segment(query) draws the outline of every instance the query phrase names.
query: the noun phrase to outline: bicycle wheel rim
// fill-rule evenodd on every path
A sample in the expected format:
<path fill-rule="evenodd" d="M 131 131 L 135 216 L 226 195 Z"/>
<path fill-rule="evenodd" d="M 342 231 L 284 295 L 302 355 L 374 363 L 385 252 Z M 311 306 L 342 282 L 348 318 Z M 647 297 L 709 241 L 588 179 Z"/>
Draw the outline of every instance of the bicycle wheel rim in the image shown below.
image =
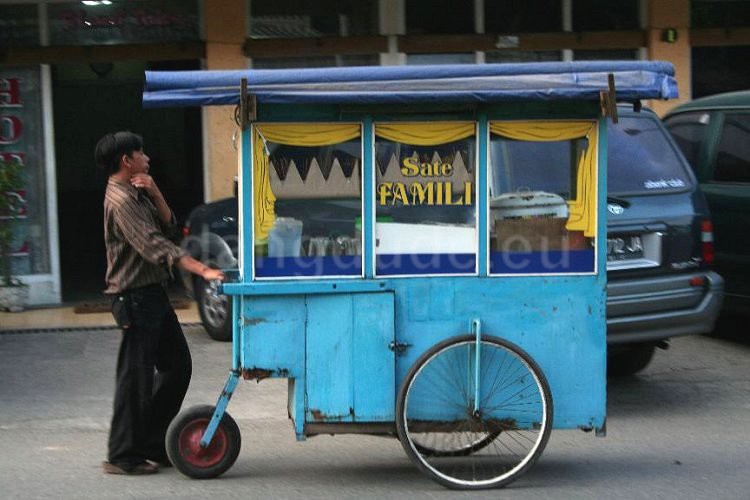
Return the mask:
<path fill-rule="evenodd" d="M 541 372 L 531 358 L 519 348 L 498 339 L 483 339 L 480 360 L 480 379 L 482 383 L 478 415 L 472 414 L 474 389 L 471 385 L 476 340 L 469 336 L 441 343 L 421 358 L 407 378 L 400 409 L 402 442 L 407 452 L 422 470 L 444 485 L 455 488 L 474 489 L 505 485 L 520 476 L 541 454 L 549 436 L 552 410 L 548 385 Z"/>

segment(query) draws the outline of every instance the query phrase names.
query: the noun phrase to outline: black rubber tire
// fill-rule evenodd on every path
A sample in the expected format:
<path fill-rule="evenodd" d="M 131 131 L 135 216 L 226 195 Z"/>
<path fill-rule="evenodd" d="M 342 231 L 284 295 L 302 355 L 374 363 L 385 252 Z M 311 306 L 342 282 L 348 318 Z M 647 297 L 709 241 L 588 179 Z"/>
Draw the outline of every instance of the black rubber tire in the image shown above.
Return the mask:
<path fill-rule="evenodd" d="M 239 428 L 234 420 L 228 413 L 224 414 L 212 441 L 206 450 L 211 453 L 210 460 L 204 464 L 200 463 L 200 458 L 196 455 L 204 450 L 198 450 L 196 439 L 200 437 L 207 426 L 214 412 L 215 407 L 210 405 L 201 405 L 188 408 L 179 413 L 171 423 L 168 429 L 166 437 L 166 447 L 168 458 L 175 468 L 185 475 L 195 479 L 208 479 L 218 477 L 229 469 L 235 462 L 239 454 L 241 446 L 241 437 Z"/>
<path fill-rule="evenodd" d="M 208 334 L 212 339 L 217 341 L 228 342 L 232 340 L 232 307 L 231 300 L 226 296 L 217 296 L 215 291 L 211 291 L 211 285 L 201 278 L 195 278 L 195 295 L 199 314 L 203 326 Z"/>
<path fill-rule="evenodd" d="M 643 370 L 651 362 L 656 348 L 654 344 L 647 343 L 619 347 L 609 352 L 607 358 L 607 375 L 614 377 L 621 377 L 633 375 Z"/>
<path fill-rule="evenodd" d="M 472 490 L 503 487 L 515 480 L 532 467 L 546 447 L 551 431 L 553 419 L 553 403 L 549 385 L 541 369 L 527 353 L 511 342 L 496 337 L 482 336 L 482 342 L 491 344 L 511 352 L 521 359 L 538 383 L 542 399 L 546 407 L 546 413 L 541 426 L 542 430 L 537 444 L 522 466 L 507 476 L 471 483 L 455 478 L 444 477 L 429 468 L 419 455 L 430 457 L 464 457 L 478 451 L 492 443 L 501 433 L 492 431 L 493 439 L 482 440 L 480 446 L 473 445 L 467 454 L 462 451 L 444 453 L 419 445 L 408 437 L 408 427 L 406 420 L 407 399 L 411 385 L 423 366 L 437 358 L 443 350 L 447 352 L 454 344 L 475 343 L 475 335 L 464 335 L 451 338 L 437 344 L 422 354 L 412 366 L 401 384 L 397 400 L 396 413 L 396 427 L 399 439 L 406 453 L 419 470 L 437 482 L 451 489 Z"/>

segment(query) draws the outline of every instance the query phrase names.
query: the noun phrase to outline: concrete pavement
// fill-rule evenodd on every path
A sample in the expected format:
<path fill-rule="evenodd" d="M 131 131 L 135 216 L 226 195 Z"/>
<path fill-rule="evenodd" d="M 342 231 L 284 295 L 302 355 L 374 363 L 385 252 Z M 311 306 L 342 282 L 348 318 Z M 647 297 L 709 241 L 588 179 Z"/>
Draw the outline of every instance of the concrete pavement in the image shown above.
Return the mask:
<path fill-rule="evenodd" d="M 67 329 L 101 327 L 109 327 L 114 328 L 115 324 L 111 312 L 76 313 L 73 306 L 60 306 L 58 307 L 47 307 L 31 308 L 21 312 L 11 313 L 0 311 L 0 332 L 35 331 L 53 329 Z M 193 324 L 200 322 L 196 304 L 191 300 L 188 308 L 174 309 L 181 323 Z"/>
<path fill-rule="evenodd" d="M 115 360 L 119 331 L 98 330 L 0 335 L 0 490 L 2 498 L 244 498 L 454 498 L 458 495 L 424 477 L 411 465 L 396 439 L 358 436 L 320 436 L 299 444 L 286 417 L 286 381 L 241 382 L 228 410 L 238 420 L 244 444 L 237 463 L 221 478 L 208 481 L 189 480 L 170 468 L 150 477 L 106 476 L 99 467 L 104 457 L 111 404 Z M 554 431 L 542 459 L 529 473 L 505 490 L 460 494 L 470 498 L 557 499 L 750 499 L 750 435 L 750 347 L 747 343 L 700 337 L 676 338 L 670 351 L 658 352 L 653 364 L 639 377 L 609 382 L 608 436 L 602 439 L 577 431 Z M 211 341 L 200 327 L 187 327 L 186 332 L 194 358 L 194 375 L 185 405 L 214 404 L 227 375 L 231 345 Z"/>

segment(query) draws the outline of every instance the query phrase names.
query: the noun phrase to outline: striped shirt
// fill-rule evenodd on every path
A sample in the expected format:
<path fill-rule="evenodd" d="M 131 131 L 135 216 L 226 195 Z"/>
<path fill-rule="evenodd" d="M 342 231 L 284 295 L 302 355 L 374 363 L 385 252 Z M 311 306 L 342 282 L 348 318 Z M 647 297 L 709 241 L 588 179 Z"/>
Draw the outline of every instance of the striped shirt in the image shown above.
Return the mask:
<path fill-rule="evenodd" d="M 176 221 L 173 213 L 169 224 L 163 223 L 159 218 L 157 209 L 148 195 L 129 184 L 123 184 L 109 177 L 104 199 L 104 234 L 107 258 L 106 285 L 105 294 L 115 294 L 130 289 L 158 283 L 165 283 L 171 276 L 172 265 L 186 254 L 183 250 L 168 239 L 167 235 L 176 232 Z"/>

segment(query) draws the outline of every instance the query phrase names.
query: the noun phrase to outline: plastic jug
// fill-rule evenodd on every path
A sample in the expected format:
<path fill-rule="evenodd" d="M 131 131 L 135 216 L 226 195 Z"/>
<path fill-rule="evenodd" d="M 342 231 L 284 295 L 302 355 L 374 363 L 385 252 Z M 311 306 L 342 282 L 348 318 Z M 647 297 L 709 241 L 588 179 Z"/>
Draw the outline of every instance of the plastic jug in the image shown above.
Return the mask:
<path fill-rule="evenodd" d="M 268 235 L 268 257 L 299 257 L 301 248 L 301 239 L 303 223 L 293 218 L 277 217 Z"/>

